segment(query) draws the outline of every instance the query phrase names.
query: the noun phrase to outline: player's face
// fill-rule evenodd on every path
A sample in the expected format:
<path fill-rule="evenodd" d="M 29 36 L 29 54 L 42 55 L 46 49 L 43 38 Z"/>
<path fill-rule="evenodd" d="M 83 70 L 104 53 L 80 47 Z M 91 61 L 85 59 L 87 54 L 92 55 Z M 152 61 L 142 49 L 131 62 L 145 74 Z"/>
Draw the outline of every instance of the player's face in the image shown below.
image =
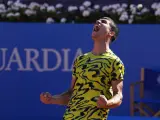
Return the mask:
<path fill-rule="evenodd" d="M 110 21 L 106 19 L 99 19 L 99 21 L 98 19 L 94 25 L 92 33 L 92 39 L 94 40 L 99 39 L 103 39 L 103 40 L 108 36 L 111 29 L 109 23 L 110 25 Z"/>

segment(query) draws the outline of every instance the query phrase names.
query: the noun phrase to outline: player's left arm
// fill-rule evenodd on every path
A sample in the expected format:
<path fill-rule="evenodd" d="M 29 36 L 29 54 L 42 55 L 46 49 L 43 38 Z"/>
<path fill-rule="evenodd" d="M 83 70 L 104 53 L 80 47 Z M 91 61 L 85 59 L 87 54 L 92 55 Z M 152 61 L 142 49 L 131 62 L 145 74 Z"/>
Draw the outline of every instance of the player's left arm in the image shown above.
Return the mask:
<path fill-rule="evenodd" d="M 100 95 L 98 98 L 97 103 L 97 107 L 100 108 L 114 108 L 120 106 L 122 102 L 123 96 L 123 91 L 122 93 L 123 87 L 123 82 L 124 72 L 125 72 L 123 63 L 119 60 L 121 59 L 116 59 L 113 63 L 111 72 L 110 77 L 113 94 L 113 97 L 112 98 L 108 100 L 104 95 Z"/>
<path fill-rule="evenodd" d="M 121 105 L 123 97 L 122 91 L 123 85 L 123 81 L 119 80 L 114 81 L 112 82 L 113 96 L 111 99 L 107 100 L 107 99 L 104 95 L 100 95 L 97 100 L 97 107 L 100 108 L 109 108 L 107 109 L 115 108 Z"/>
<path fill-rule="evenodd" d="M 122 102 L 123 96 L 123 91 L 122 93 L 123 85 L 123 81 L 121 80 L 113 80 L 111 84 L 112 84 L 113 96 L 111 99 L 107 100 L 107 104 L 106 107 L 109 108 L 114 108 L 120 106 Z"/>
<path fill-rule="evenodd" d="M 121 60 L 120 59 L 116 59 L 113 64 L 112 68 L 111 77 L 111 82 L 113 94 L 113 97 L 111 99 L 107 100 L 107 106 L 105 107 L 110 108 L 114 108 L 120 106 L 122 102 L 123 96 L 123 82 L 125 69 L 123 64 Z"/>

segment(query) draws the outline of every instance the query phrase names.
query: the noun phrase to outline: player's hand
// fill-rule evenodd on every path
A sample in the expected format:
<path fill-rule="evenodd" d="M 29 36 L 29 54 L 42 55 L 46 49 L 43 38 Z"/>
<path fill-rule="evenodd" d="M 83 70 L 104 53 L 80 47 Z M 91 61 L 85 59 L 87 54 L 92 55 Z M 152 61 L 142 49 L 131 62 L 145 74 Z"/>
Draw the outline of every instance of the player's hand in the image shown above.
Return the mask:
<path fill-rule="evenodd" d="M 107 106 L 107 98 L 103 95 L 101 95 L 97 97 L 97 107 L 100 108 L 106 108 Z"/>
<path fill-rule="evenodd" d="M 52 95 L 48 92 L 44 92 L 46 93 L 41 93 L 40 96 L 40 101 L 45 104 L 52 104 Z"/>

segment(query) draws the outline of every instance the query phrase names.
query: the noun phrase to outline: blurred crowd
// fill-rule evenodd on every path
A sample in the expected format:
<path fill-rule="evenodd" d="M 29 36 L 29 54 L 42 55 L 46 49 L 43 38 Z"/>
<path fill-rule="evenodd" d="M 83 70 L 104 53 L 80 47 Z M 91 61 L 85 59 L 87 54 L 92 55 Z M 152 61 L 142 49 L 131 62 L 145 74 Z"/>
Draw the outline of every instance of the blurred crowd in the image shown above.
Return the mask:
<path fill-rule="evenodd" d="M 139 23 L 144 24 L 149 23 L 155 24 L 160 23 L 160 0 L 76 0 L 78 1 L 72 0 L 1 0 L 0 9 L 0 21 L 17 22 L 33 22 L 62 23 L 92 23 L 98 18 L 103 16 L 107 16 L 112 18 L 116 23 L 125 24 L 135 24 Z"/>
<path fill-rule="evenodd" d="M 160 0 L 90 0 L 90 2 L 101 5 L 107 4 L 105 5 L 109 4 L 124 3 L 138 4 L 142 4 L 148 6 L 153 3 L 156 2 L 160 2 Z M 83 3 L 85 1 L 83 0 L 19 0 L 22 2 L 28 4 L 31 2 L 44 3 L 52 4 L 61 3 L 67 5 L 65 6 L 74 5 L 79 5 Z M 7 3 L 9 0 L 0 0 L 2 3 Z M 15 0 L 10 0 L 12 1 L 17 1 Z"/>

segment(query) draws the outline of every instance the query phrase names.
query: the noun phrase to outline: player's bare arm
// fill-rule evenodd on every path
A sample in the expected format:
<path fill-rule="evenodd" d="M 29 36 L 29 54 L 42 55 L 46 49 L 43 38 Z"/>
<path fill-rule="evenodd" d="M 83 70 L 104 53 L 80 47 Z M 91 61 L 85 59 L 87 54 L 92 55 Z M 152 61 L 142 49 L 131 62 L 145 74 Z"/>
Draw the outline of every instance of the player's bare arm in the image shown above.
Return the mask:
<path fill-rule="evenodd" d="M 65 92 L 59 95 L 56 95 L 52 96 L 49 92 L 41 93 L 40 96 L 40 101 L 45 104 L 54 104 L 63 105 L 67 105 L 69 101 L 72 94 L 73 89 L 76 79 L 74 78 L 72 78 L 71 87 Z"/>
<path fill-rule="evenodd" d="M 121 80 L 114 80 L 116 81 L 112 81 L 113 96 L 110 100 L 107 101 L 107 108 L 114 108 L 120 106 L 122 102 L 123 96 L 122 90 L 123 88 L 123 81 Z"/>
<path fill-rule="evenodd" d="M 112 83 L 113 95 L 114 96 L 110 99 L 108 101 L 104 95 L 100 95 L 97 101 L 97 106 L 100 108 L 110 108 L 108 109 L 113 108 L 120 106 L 122 102 L 123 96 L 122 92 L 123 86 L 123 81 L 121 80 L 116 80 L 114 81 L 113 79 Z"/>

